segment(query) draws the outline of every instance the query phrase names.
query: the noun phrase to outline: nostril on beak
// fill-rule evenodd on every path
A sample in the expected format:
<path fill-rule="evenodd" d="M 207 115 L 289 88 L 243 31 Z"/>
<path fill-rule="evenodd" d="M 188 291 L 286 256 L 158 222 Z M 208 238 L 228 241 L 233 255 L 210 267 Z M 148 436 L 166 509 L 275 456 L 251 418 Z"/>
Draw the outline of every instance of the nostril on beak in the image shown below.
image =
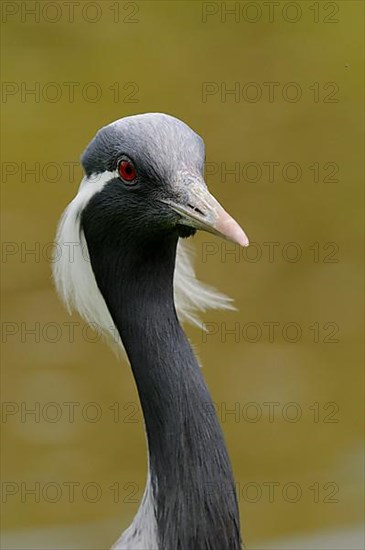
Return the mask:
<path fill-rule="evenodd" d="M 189 203 L 188 202 L 187 206 L 196 212 L 203 216 L 205 216 L 205 214 L 197 207 L 195 207 Z"/>

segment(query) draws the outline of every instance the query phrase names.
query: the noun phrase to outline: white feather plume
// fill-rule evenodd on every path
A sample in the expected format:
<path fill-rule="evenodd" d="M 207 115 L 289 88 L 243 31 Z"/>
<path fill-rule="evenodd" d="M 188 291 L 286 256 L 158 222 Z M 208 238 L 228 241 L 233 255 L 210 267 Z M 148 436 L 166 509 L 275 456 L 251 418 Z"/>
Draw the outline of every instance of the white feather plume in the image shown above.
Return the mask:
<path fill-rule="evenodd" d="M 114 341 L 120 342 L 116 329 L 103 297 L 98 288 L 91 265 L 85 236 L 80 226 L 80 213 L 94 194 L 102 189 L 111 178 L 117 175 L 113 172 L 105 172 L 97 177 L 83 178 L 77 195 L 64 211 L 58 227 L 56 239 L 57 244 L 53 267 L 53 276 L 57 290 L 70 313 L 75 310 L 81 315 L 84 320 L 105 334 L 111 336 Z M 193 265 L 192 248 L 179 239 L 174 279 L 174 293 L 176 310 L 181 321 L 187 321 L 196 325 L 201 326 L 198 313 L 210 309 L 234 309 L 231 299 L 213 288 L 197 280 Z"/>

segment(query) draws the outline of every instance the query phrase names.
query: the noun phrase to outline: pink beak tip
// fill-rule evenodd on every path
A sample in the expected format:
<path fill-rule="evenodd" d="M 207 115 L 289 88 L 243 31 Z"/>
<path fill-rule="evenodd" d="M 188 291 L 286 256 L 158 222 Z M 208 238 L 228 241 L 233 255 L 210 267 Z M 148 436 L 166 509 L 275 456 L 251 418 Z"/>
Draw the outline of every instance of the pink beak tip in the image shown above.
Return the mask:
<path fill-rule="evenodd" d="M 239 244 L 241 244 L 242 247 L 248 247 L 250 243 L 249 244 L 249 240 L 248 238 L 244 233 L 244 237 Z"/>
<path fill-rule="evenodd" d="M 248 247 L 249 245 L 249 240 L 247 236 L 243 230 L 239 227 L 239 232 L 237 229 L 237 233 L 236 235 L 232 235 L 234 241 L 238 244 L 243 247 Z"/>
<path fill-rule="evenodd" d="M 220 216 L 219 221 L 216 227 L 226 239 L 239 245 L 243 247 L 249 246 L 249 240 L 247 236 L 243 230 L 237 222 L 226 212 L 222 209 Z"/>

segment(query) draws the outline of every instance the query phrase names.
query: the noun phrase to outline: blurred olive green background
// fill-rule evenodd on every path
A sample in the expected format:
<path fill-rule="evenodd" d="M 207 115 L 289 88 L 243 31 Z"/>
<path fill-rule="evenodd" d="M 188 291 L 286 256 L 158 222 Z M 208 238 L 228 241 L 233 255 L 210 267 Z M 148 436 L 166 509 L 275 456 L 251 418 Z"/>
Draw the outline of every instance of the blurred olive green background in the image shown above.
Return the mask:
<path fill-rule="evenodd" d="M 362 318 L 363 42 L 363 2 L 297 2 L 302 14 L 296 23 L 286 20 L 294 17 L 282 1 L 271 22 L 263 2 L 255 2 L 251 12 L 223 19 L 221 3 L 179 2 L 105 2 L 97 3 L 103 15 L 94 24 L 92 7 L 83 18 L 80 10 L 89 2 L 80 2 L 71 23 L 63 6 L 61 20 L 53 23 L 41 16 L 39 22 L 19 12 L 6 16 L 2 31 L 2 77 L 14 94 L 3 96 L 2 184 L 3 294 L 2 400 L 18 408 L 56 403 L 63 411 L 58 422 L 49 420 L 58 410 L 49 408 L 38 419 L 18 413 L 3 417 L 2 478 L 18 490 L 2 504 L 4 548 L 108 548 L 132 520 L 143 492 L 146 470 L 144 430 L 134 384 L 128 364 L 120 361 L 90 329 L 83 339 L 83 325 L 77 314 L 70 318 L 55 294 L 47 258 L 60 214 L 75 194 L 82 175 L 79 166 L 70 178 L 66 163 L 74 163 L 98 128 L 115 119 L 140 112 L 161 111 L 176 115 L 194 128 L 206 141 L 210 189 L 241 224 L 263 255 L 257 262 L 224 254 L 225 249 L 217 239 L 199 234 L 194 240 L 198 276 L 234 297 L 239 312 L 206 312 L 204 319 L 216 333 L 203 338 L 200 329 L 186 328 L 204 367 L 204 374 L 220 411 L 236 408 L 242 416 L 220 414 L 239 489 L 244 538 L 248 548 L 282 547 L 275 540 L 310 540 L 319 533 L 332 533 L 332 549 L 338 542 L 337 531 L 356 532 L 363 514 L 362 461 L 363 436 Z M 250 82 L 263 91 L 260 101 L 221 95 L 222 86 L 232 89 L 237 81 L 241 87 Z M 251 162 L 262 167 L 262 178 L 222 176 L 222 168 Z M 223 330 L 256 322 L 262 330 L 261 338 L 225 336 Z M 23 492 L 37 483 L 41 489 L 51 482 L 63 490 L 58 502 L 56 488 L 38 499 Z M 291 322 L 299 325 L 303 333 L 296 344 L 282 337 L 282 326 Z M 296 183 L 283 176 L 282 169 L 288 161 L 297 163 L 303 173 Z M 303 96 L 294 103 L 281 94 L 287 82 L 300 86 Z M 303 252 L 298 262 L 289 262 L 281 253 L 291 241 Z M 85 96 L 80 91 L 92 81 L 102 93 L 97 101 Z M 96 408 L 81 413 L 84 404 L 95 402 L 103 413 L 100 421 L 90 423 Z M 39 100 L 15 91 L 36 86 L 40 86 Z M 272 343 L 264 323 L 280 323 Z M 279 163 L 274 180 L 269 182 L 267 162 Z M 74 422 L 70 422 L 65 403 L 77 402 Z M 337 342 L 324 342 L 334 325 L 338 325 Z M 203 100 L 202 88 L 208 81 L 216 92 Z M 335 102 L 328 102 L 328 82 L 336 84 Z M 74 101 L 69 100 L 66 83 L 76 82 Z M 69 502 L 67 484 L 76 482 L 74 502 Z M 61 97 L 54 101 L 50 81 L 63 90 Z M 23 171 L 39 162 L 40 178 Z M 270 102 L 266 82 L 279 83 Z M 269 261 L 268 242 L 276 242 L 274 261 Z M 287 420 L 299 407 L 303 415 L 296 423 Z M 270 422 L 268 402 L 276 402 L 274 422 Z M 74 342 L 68 336 L 69 321 L 76 322 Z M 298 548 L 322 547 L 320 543 L 302 542 Z M 257 410 L 263 415 L 256 423 L 247 421 Z M 90 481 L 102 490 L 101 498 L 95 497 Z M 268 483 L 276 483 L 274 497 L 269 499 Z M 40 334 L 39 339 L 25 331 L 33 326 Z M 39 255 L 26 255 L 24 250 L 38 248 Z M 259 6 L 263 13 L 255 23 L 246 21 L 255 18 Z M 319 182 L 314 178 L 314 163 L 319 165 Z M 62 333 L 57 342 L 50 324 Z M 120 406 L 120 421 L 115 421 L 116 403 Z M 318 322 L 318 339 L 310 328 Z M 294 484 L 303 493 L 295 500 Z M 349 534 L 342 547 L 354 544 Z M 215 12 L 203 19 L 203 9 Z M 214 253 L 205 258 L 207 244 Z M 81 494 L 86 485 L 90 490 L 86 497 Z M 50 6 L 47 19 L 55 18 Z M 120 498 L 114 499 L 118 482 Z"/>

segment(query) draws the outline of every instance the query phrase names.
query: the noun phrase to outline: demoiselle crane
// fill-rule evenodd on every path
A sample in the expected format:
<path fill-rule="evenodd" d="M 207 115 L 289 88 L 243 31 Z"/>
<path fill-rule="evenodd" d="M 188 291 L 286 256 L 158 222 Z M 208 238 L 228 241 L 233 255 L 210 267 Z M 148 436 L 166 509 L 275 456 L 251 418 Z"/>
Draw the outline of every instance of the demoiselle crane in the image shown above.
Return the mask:
<path fill-rule="evenodd" d="M 148 472 L 145 492 L 135 520 L 112 547 L 118 550 L 239 550 L 241 546 L 239 513 L 232 470 L 219 423 L 198 363 L 178 319 L 197 322 L 196 311 L 211 308 L 229 308 L 230 300 L 197 280 L 185 243 L 180 241 L 201 229 L 244 246 L 249 245 L 245 233 L 209 192 L 203 178 L 204 141 L 183 122 L 171 116 L 158 113 L 147 113 L 123 118 L 101 128 L 84 152 L 81 159 L 85 174 L 77 194 L 65 211 L 58 226 L 57 241 L 64 251 L 72 242 L 74 254 L 71 262 L 66 252 L 54 264 L 54 277 L 57 289 L 69 310 L 75 309 L 89 322 L 97 323 L 106 333 L 113 333 L 116 329 L 131 365 L 143 411 L 148 448 Z"/>

